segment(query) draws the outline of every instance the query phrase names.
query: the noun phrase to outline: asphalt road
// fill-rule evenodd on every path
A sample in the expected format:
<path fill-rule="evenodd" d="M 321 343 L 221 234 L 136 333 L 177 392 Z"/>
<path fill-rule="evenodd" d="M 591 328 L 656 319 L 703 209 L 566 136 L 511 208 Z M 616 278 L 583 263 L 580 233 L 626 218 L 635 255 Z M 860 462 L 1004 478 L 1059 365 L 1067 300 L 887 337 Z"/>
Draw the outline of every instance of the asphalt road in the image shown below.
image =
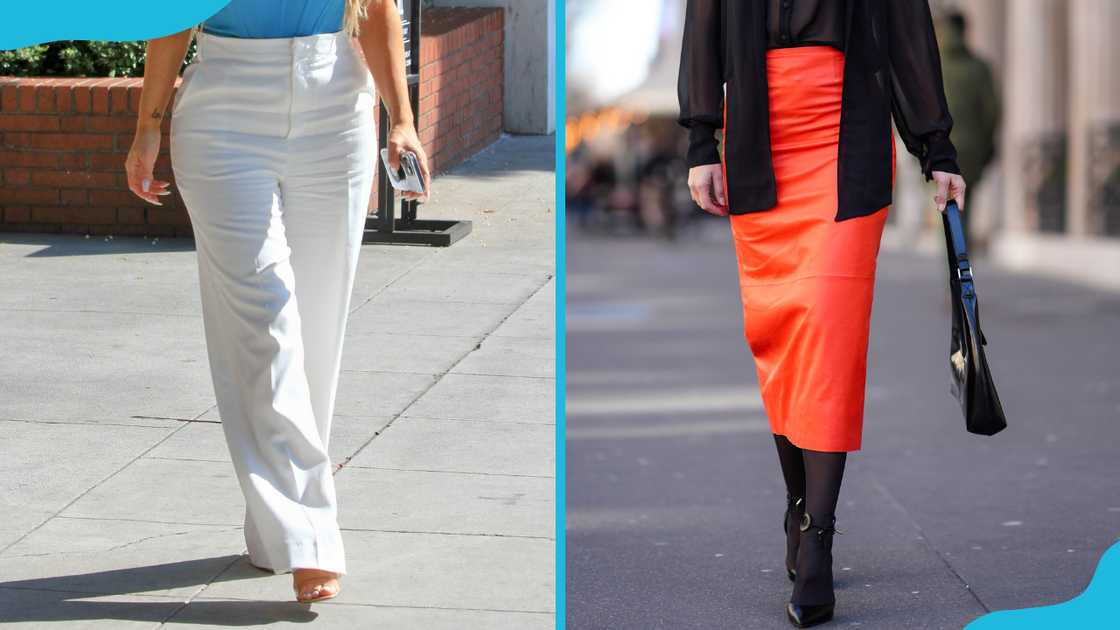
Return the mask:
<path fill-rule="evenodd" d="M 992 438 L 968 434 L 948 386 L 948 301 L 943 257 L 882 251 L 873 320 L 863 450 L 851 456 L 840 501 L 835 552 L 838 605 L 834 627 L 957 629 L 987 611 L 1067 601 L 1085 589 L 1103 552 L 1120 533 L 1120 297 L 1067 282 L 1008 273 L 977 260 L 977 283 L 988 350 L 1011 428 Z M 789 628 L 782 611 L 792 589 L 782 570 L 784 490 L 742 328 L 733 249 L 722 223 L 673 243 L 593 237 L 569 230 L 567 249 L 567 622 L 573 630 L 643 628 Z"/>

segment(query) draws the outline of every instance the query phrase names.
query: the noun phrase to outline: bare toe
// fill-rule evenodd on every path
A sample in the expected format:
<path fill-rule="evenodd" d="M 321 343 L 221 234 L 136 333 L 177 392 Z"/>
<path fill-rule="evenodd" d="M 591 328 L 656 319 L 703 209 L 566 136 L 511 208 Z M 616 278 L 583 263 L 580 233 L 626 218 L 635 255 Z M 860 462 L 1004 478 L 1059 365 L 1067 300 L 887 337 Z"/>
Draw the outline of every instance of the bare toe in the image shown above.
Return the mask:
<path fill-rule="evenodd" d="M 340 590 L 338 575 L 332 572 L 313 569 L 297 569 L 293 571 L 294 585 L 297 591 L 297 599 L 302 602 L 307 602 L 336 597 Z"/>

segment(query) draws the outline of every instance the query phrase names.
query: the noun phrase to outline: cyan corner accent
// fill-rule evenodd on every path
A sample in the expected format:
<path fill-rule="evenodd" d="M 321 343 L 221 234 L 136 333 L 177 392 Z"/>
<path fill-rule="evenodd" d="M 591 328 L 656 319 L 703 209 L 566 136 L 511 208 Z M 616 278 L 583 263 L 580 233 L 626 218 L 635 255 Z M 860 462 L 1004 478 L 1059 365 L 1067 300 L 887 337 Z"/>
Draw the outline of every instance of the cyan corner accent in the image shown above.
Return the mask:
<path fill-rule="evenodd" d="M 156 38 L 176 33 L 203 21 L 225 7 L 231 0 L 193 0 L 189 2 L 164 3 L 155 8 L 152 3 L 135 0 L 105 0 L 98 2 L 71 0 L 61 0 L 53 2 L 7 2 L 3 9 L 4 17 L 0 21 L 0 50 L 16 49 L 36 44 L 61 40 L 134 41 Z"/>
<path fill-rule="evenodd" d="M 1082 594 L 1066 602 L 1054 605 L 1016 610 L 996 611 L 979 618 L 966 626 L 964 630 L 1051 630 L 1063 628 L 1102 628 L 1101 620 L 1111 618 L 1115 613 L 1115 597 L 1120 591 L 1120 542 L 1116 542 L 1104 553 L 1093 578 Z"/>

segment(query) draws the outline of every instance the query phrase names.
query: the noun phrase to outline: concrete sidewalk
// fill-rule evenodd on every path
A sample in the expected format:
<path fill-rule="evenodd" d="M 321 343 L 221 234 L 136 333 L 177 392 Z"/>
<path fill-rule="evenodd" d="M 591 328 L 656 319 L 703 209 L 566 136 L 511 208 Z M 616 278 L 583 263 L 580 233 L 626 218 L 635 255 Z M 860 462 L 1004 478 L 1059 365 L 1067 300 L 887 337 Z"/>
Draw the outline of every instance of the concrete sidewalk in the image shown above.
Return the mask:
<path fill-rule="evenodd" d="M 507 137 L 436 182 L 433 200 L 421 208 L 422 217 L 472 219 L 475 233 L 449 249 L 364 245 L 355 289 L 331 444 L 349 570 L 340 598 L 311 606 L 294 603 L 290 575 L 266 575 L 247 565 L 241 528 L 243 505 L 215 409 L 204 343 L 192 242 L 0 234 L 0 603 L 0 623 L 29 628 L 286 627 L 314 620 L 322 628 L 552 629 L 554 594 L 554 137 Z"/>

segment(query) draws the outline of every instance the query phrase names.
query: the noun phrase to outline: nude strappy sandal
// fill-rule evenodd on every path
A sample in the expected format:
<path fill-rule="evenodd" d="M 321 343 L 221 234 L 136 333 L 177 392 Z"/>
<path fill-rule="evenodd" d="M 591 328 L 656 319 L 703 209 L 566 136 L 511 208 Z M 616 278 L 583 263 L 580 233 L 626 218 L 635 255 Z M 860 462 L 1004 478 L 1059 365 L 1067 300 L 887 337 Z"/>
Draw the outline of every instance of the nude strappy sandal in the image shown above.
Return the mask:
<path fill-rule="evenodd" d="M 338 596 L 341 587 L 337 575 L 330 572 L 322 572 L 298 580 L 293 569 L 293 585 L 297 601 L 301 603 L 309 603 L 331 599 Z M 303 597 L 308 586 L 317 583 L 319 587 L 311 590 L 311 597 Z M 334 582 L 333 587 L 330 585 Z"/>

